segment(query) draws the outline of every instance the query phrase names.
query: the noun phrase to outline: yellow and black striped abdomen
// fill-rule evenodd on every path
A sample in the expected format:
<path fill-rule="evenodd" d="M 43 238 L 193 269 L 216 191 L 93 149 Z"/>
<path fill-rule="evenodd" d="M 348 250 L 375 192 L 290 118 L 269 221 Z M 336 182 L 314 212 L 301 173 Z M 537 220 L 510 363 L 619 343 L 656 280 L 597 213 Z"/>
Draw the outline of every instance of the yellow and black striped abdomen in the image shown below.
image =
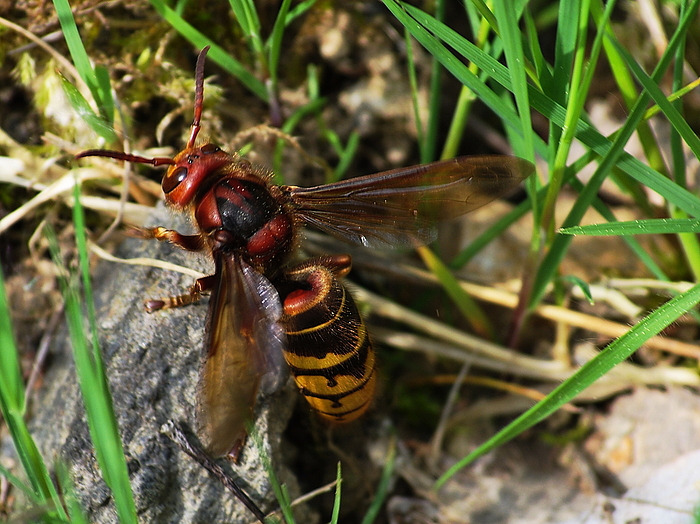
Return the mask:
<path fill-rule="evenodd" d="M 317 257 L 287 270 L 278 285 L 284 307 L 284 312 L 281 322 L 287 334 L 287 346 L 285 358 L 299 388 L 311 406 L 323 417 L 336 422 L 349 422 L 364 413 L 371 403 L 376 385 L 375 354 L 365 327 L 352 297 L 337 278 L 346 274 L 350 268 L 350 256 Z"/>

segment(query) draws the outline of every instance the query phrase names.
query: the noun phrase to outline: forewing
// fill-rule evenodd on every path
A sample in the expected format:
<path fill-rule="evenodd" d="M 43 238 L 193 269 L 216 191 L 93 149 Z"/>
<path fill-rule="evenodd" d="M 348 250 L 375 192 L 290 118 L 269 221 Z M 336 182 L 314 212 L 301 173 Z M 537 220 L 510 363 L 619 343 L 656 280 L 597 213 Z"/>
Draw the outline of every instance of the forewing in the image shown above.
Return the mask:
<path fill-rule="evenodd" d="M 422 244 L 432 241 L 435 235 L 435 220 L 455 217 L 474 210 L 508 192 L 534 171 L 534 165 L 520 158 L 496 155 L 462 157 L 445 161 L 399 169 L 311 188 L 285 187 L 297 213 L 308 224 L 346 240 L 363 245 L 378 247 Z"/>
<path fill-rule="evenodd" d="M 197 426 L 199 438 L 207 451 L 214 457 L 224 456 L 230 453 L 235 456 L 245 441 L 247 427 L 252 421 L 254 403 L 260 385 L 276 380 L 275 375 L 281 372 L 282 349 L 284 342 L 284 335 L 278 323 L 281 313 L 281 308 L 276 291 L 266 279 L 238 257 L 228 253 L 216 252 L 214 256 L 216 265 L 215 283 L 210 300 L 204 361 L 201 372 L 197 413 Z"/>

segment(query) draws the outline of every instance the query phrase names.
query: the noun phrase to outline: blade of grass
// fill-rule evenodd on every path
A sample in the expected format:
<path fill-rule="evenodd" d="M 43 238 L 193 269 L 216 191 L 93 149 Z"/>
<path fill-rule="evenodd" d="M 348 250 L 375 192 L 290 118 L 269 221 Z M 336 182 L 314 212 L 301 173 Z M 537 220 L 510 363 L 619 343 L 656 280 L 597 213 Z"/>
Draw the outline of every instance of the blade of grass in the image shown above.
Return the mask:
<path fill-rule="evenodd" d="M 688 291 L 677 296 L 644 318 L 625 334 L 611 343 L 606 348 L 580 368 L 573 376 L 562 383 L 545 398 L 500 431 L 493 437 L 458 462 L 440 477 L 433 488 L 439 489 L 458 471 L 474 460 L 496 447 L 503 444 L 544 419 L 565 404 L 575 399 L 577 395 L 615 366 L 628 358 L 647 340 L 664 329 L 700 302 L 700 285 L 696 285 Z"/>
<path fill-rule="evenodd" d="M 624 65 L 622 58 L 617 54 L 609 38 L 604 38 L 603 43 L 603 48 L 613 76 L 627 108 L 631 110 L 638 95 L 638 90 L 630 72 Z M 666 169 L 660 152 L 649 124 L 646 115 L 642 123 L 638 126 L 637 133 L 643 148 L 650 167 L 665 175 Z M 616 173 L 615 180 L 626 191 L 630 193 L 637 204 L 647 215 L 651 216 L 652 211 L 648 196 L 640 184 L 632 180 L 621 180 L 625 177 Z M 591 14 L 596 25 L 600 27 L 600 20 L 604 11 L 603 3 L 599 0 L 594 0 L 591 5 Z M 615 34 L 609 20 L 605 25 L 606 36 Z"/>
<path fill-rule="evenodd" d="M 442 159 L 449 159 L 457 155 L 458 148 L 463 138 L 472 106 L 477 97 L 473 91 L 466 86 L 462 86 L 453 114 L 452 118 L 440 157 Z M 465 6 L 475 37 L 475 45 L 487 52 L 490 45 L 489 38 L 493 26 L 489 25 L 488 20 L 496 21 L 489 11 L 488 18 L 477 14 L 477 7 L 468 2 Z M 476 64 L 470 63 L 469 68 L 472 73 L 478 75 L 480 70 Z M 501 55 L 502 48 L 498 46 L 498 50 L 492 48 L 491 52 L 497 56 Z M 488 10 L 482 3 L 482 8 Z M 427 158 L 422 160 L 428 162 Z"/>
<path fill-rule="evenodd" d="M 605 25 L 606 37 L 603 41 L 604 50 L 613 76 L 628 109 L 633 107 L 634 103 L 639 95 L 638 90 L 631 73 L 624 65 L 624 60 L 613 44 L 615 34 L 609 20 Z M 639 126 L 637 132 L 641 143 L 650 166 L 660 172 L 665 174 L 665 165 L 661 154 L 655 140 L 651 128 L 646 120 Z M 597 26 L 604 10 L 601 0 L 593 0 L 591 7 L 591 13 Z M 649 207 L 647 202 L 644 207 Z"/>
<path fill-rule="evenodd" d="M 357 152 L 360 142 L 360 135 L 357 130 L 353 130 L 350 134 L 346 143 L 339 153 L 339 160 L 333 172 L 333 178 L 328 182 L 333 182 L 341 180 L 350 166 Z"/>
<path fill-rule="evenodd" d="M 339 520 L 339 517 L 341 505 L 341 489 L 342 481 L 341 462 L 339 461 L 337 465 L 336 484 L 333 509 L 331 517 L 330 524 L 337 524 Z"/>
<path fill-rule="evenodd" d="M 92 347 L 91 363 L 87 347 L 83 348 L 81 342 L 78 346 L 86 352 L 80 355 L 83 371 L 79 377 L 89 423 L 98 459 L 106 481 L 113 493 L 116 508 L 121 522 L 137 522 L 136 510 L 131 489 L 126 461 L 115 415 L 99 344 L 96 319 L 90 274 L 89 255 L 84 212 L 80 200 L 80 185 L 76 182 L 74 189 L 73 219 L 75 224 L 76 244 L 83 288 L 83 301 L 86 309 Z M 78 316 L 74 321 L 80 321 L 79 311 L 75 310 L 73 314 Z M 78 334 L 78 338 L 84 342 L 86 336 Z M 78 357 L 76 353 L 76 369 Z M 90 402 L 85 397 L 91 397 Z"/>
<path fill-rule="evenodd" d="M 623 236 L 623 240 L 634 254 L 644 265 L 648 270 L 660 280 L 669 280 L 668 278 L 649 253 L 647 253 L 637 240 L 629 236 Z M 610 222 L 617 221 L 614 215 L 603 202 L 596 198 L 593 203 L 594 209 Z M 576 191 L 580 193 L 583 191 L 583 185 L 573 174 L 581 170 L 577 168 L 573 168 L 570 175 L 567 175 L 567 183 Z M 585 155 L 580 160 L 584 160 L 586 155 L 592 155 L 591 151 Z M 580 161 L 578 160 L 570 167 L 572 167 Z"/>
<path fill-rule="evenodd" d="M 396 461 L 396 437 L 390 439 L 388 451 L 381 477 L 373 499 L 361 523 L 362 524 L 372 524 L 377 518 L 383 505 L 388 493 Z"/>
<path fill-rule="evenodd" d="M 285 20 L 285 25 L 289 25 L 297 18 L 302 15 L 316 4 L 317 0 L 305 0 L 300 2 L 290 10 Z"/>
<path fill-rule="evenodd" d="M 426 156 L 421 158 L 422 163 L 434 160 L 436 155 L 440 118 L 441 99 L 442 99 L 441 91 L 442 79 L 441 81 L 442 67 L 439 60 L 431 58 L 431 69 L 429 99 L 428 104 L 428 117 L 426 127 L 425 142 L 421 152 Z M 437 0 L 435 3 L 435 18 L 441 21 L 444 17 L 445 9 L 445 0 Z"/>
<path fill-rule="evenodd" d="M 2 272 L 2 266 L 0 267 L 0 310 L 0 388 L 3 412 L 13 410 L 22 416 L 25 408 L 25 401 L 23 380 L 13 332 L 11 316 L 4 285 L 4 278 Z"/>
<path fill-rule="evenodd" d="M 674 105 L 667 98 L 656 83 L 648 76 L 630 54 L 614 39 L 613 44 L 618 53 L 624 60 L 636 78 L 656 103 L 672 125 L 673 134 L 681 136 L 676 141 L 683 139 L 696 156 L 700 156 L 700 139 Z M 694 235 L 682 235 L 680 239 L 688 262 L 693 271 L 696 281 L 700 279 L 700 246 L 697 239 Z M 685 163 L 682 159 L 683 155 L 681 151 L 676 156 L 676 160 L 680 162 L 683 174 L 675 178 L 681 186 L 685 188 Z M 677 52 L 681 54 L 679 63 L 683 64 L 682 47 L 679 45 Z M 674 216 L 681 216 L 682 212 L 674 211 Z"/>
<path fill-rule="evenodd" d="M 80 76 L 88 87 L 95 102 L 101 118 L 107 126 L 112 126 L 114 121 L 114 103 L 112 97 L 109 75 L 106 70 L 94 70 L 91 65 L 86 51 L 76 25 L 68 0 L 52 0 L 72 59 Z"/>
<path fill-rule="evenodd" d="M 327 101 L 323 98 L 317 98 L 310 101 L 310 102 L 294 111 L 284 123 L 281 129 L 283 132 L 291 136 L 298 125 L 304 117 L 311 114 L 318 113 Z M 285 142 L 278 140 L 275 147 L 273 162 L 273 179 L 276 183 L 281 185 L 285 183 L 283 176 L 282 163 L 283 159 L 282 155 L 284 151 Z"/>
<path fill-rule="evenodd" d="M 21 491 L 31 503 L 38 505 L 43 503 L 42 499 L 35 492 L 30 485 L 26 484 L 24 480 L 15 475 L 7 468 L 0 464 L 0 476 L 5 477 L 10 484 Z"/>
<path fill-rule="evenodd" d="M 431 271 L 439 281 L 445 291 L 463 315 L 468 321 L 478 336 L 489 340 L 495 340 L 495 333 L 491 324 L 488 318 L 471 296 L 464 291 L 455 277 L 444 263 L 426 246 L 421 246 L 416 249 L 429 271 Z"/>
<path fill-rule="evenodd" d="M 112 492 L 117 513 L 121 523 L 134 523 L 138 521 L 130 485 L 128 471 L 102 360 L 98 346 L 94 307 L 89 276 L 89 262 L 83 210 L 80 204 L 80 185 L 76 182 L 74 189 L 74 200 L 73 215 L 84 296 L 81 296 L 77 282 L 64 276 L 59 278 L 62 293 L 64 297 L 67 321 L 79 383 L 85 407 L 89 429 L 94 445 L 98 462 L 105 481 Z M 61 259 L 55 235 L 48 231 L 48 236 L 54 261 L 61 268 Z M 92 351 L 85 332 L 83 306 L 87 311 Z"/>
<path fill-rule="evenodd" d="M 79 502 L 75 492 L 75 488 L 69 473 L 63 462 L 58 461 L 55 468 L 58 481 L 67 508 L 70 516 L 70 520 L 71 524 L 89 524 L 83 509 Z"/>
<path fill-rule="evenodd" d="M 688 123 L 679 112 L 667 98 L 658 85 L 661 75 L 656 67 L 653 76 L 648 76 L 627 50 L 616 40 L 611 41 L 616 49 L 636 78 L 644 88 L 646 94 L 653 99 L 670 122 L 676 132 L 678 132 L 697 158 L 700 158 L 700 138 L 692 129 Z M 683 41 L 682 34 L 677 41 L 678 45 L 673 48 L 675 53 Z M 673 53 L 666 53 L 671 57 L 673 57 Z M 666 68 L 664 68 L 660 71 L 665 72 Z"/>
<path fill-rule="evenodd" d="M 264 468 L 267 473 L 269 481 L 280 507 L 284 520 L 285 524 L 295 524 L 295 520 L 291 504 L 291 499 L 285 486 L 280 483 L 275 472 L 268 454 L 264 447 L 260 434 L 252 427 L 248 430 L 249 438 L 255 446 L 258 451 L 259 456 Z M 269 517 L 265 519 L 274 522 L 274 517 Z"/>
<path fill-rule="evenodd" d="M 278 73 L 277 70 L 284 31 L 287 25 L 287 17 L 289 9 L 292 0 L 284 0 L 280 7 L 270 36 L 267 43 L 268 51 L 268 66 L 271 81 L 276 91 Z"/>
<path fill-rule="evenodd" d="M 184 37 L 199 49 L 209 45 L 210 50 L 207 56 L 236 78 L 261 100 L 268 102 L 268 94 L 264 83 L 259 80 L 238 61 L 229 55 L 218 45 L 183 19 L 178 13 L 169 7 L 161 0 L 149 0 L 154 9 Z"/>
<path fill-rule="evenodd" d="M 422 45 L 447 69 L 454 74 L 458 71 L 457 79 L 470 89 L 498 115 L 506 125 L 519 131 L 520 125 L 520 120 L 514 110 L 506 104 L 480 79 L 443 46 L 433 36 L 428 33 L 423 25 L 428 20 L 437 27 L 446 28 L 445 26 L 426 13 L 394 0 L 383 0 L 384 4 Z M 475 50 L 476 56 L 489 57 L 477 64 L 481 69 L 485 69 L 492 73 L 491 67 L 495 64 L 499 67 L 504 67 L 498 62 L 472 44 L 468 42 L 469 50 Z M 409 17 L 409 11 L 412 16 L 420 17 L 420 21 Z M 463 39 L 453 32 L 456 39 Z M 471 60 L 470 56 L 465 55 L 466 59 Z M 482 67 L 488 62 L 488 67 Z"/>
<path fill-rule="evenodd" d="M 26 408 L 22 377 L 17 350 L 13 334 L 11 317 L 6 295 L 3 275 L 0 267 L 0 409 L 11 436 L 21 464 L 34 492 L 33 498 L 40 504 L 51 508 L 49 516 L 68 519 L 51 479 L 48 470 L 26 425 L 24 418 Z"/>
<path fill-rule="evenodd" d="M 562 106 L 567 107 L 567 100 L 571 100 L 570 89 L 572 82 L 572 73 L 577 55 L 577 42 L 580 36 L 580 19 L 581 11 L 576 2 L 565 0 L 559 5 L 557 10 L 555 50 L 554 62 L 551 76 L 541 79 L 542 90 L 555 101 Z M 563 131 L 562 127 L 550 121 L 548 142 L 549 146 L 549 154 L 545 157 L 548 161 L 550 172 L 554 171 L 554 164 L 558 147 Z M 535 223 L 542 224 L 542 218 Z M 538 39 L 536 34 L 533 39 Z"/>
<path fill-rule="evenodd" d="M 624 147 L 642 118 L 650 95 L 646 90 L 637 100 L 625 123 L 616 135 L 611 147 L 607 151 L 601 160 L 598 167 L 576 201 L 563 223 L 563 227 L 570 227 L 578 224 L 595 197 L 600 186 L 616 163 L 621 167 Z M 541 301 L 547 286 L 553 277 L 565 255 L 573 237 L 558 235 L 554 240 L 537 273 L 528 307 L 532 308 Z M 652 77 L 656 83 L 663 76 L 679 42 L 679 32 L 670 40 L 668 48 L 655 68 Z M 670 192 L 663 196 L 676 203 L 671 196 L 679 194 L 685 190 L 657 173 L 657 180 L 666 180 L 672 187 Z M 691 20 L 686 17 L 680 27 L 686 28 Z M 693 3 L 697 6 L 699 2 L 697 0 Z"/>
<path fill-rule="evenodd" d="M 522 47 L 522 39 L 518 24 L 520 9 L 516 8 L 513 3 L 502 0 L 494 0 L 494 12 L 501 29 L 499 35 L 504 44 L 504 50 L 508 68 L 511 73 L 511 80 L 512 92 L 515 97 L 518 114 L 520 118 L 520 133 L 516 134 L 511 129 L 507 130 L 508 134 L 517 150 L 518 154 L 534 162 L 534 142 L 532 133 L 527 131 L 532 129 L 524 51 Z M 539 228 L 535 227 L 531 231 L 528 253 L 525 263 L 521 283 L 519 303 L 524 305 L 532 287 L 533 269 L 537 267 L 540 256 L 542 239 Z M 519 331 L 525 317 L 525 308 L 521 306 L 515 310 L 511 323 L 509 346 Z M 530 195 L 533 196 L 537 193 L 538 181 L 536 177 L 531 177 L 526 183 Z M 541 226 L 540 208 L 533 198 L 533 215 Z"/>
<path fill-rule="evenodd" d="M 574 226 L 560 229 L 559 233 L 567 235 L 597 235 L 601 236 L 622 235 L 651 234 L 700 233 L 700 219 L 681 218 L 679 219 L 648 219 L 623 222 L 612 222 L 601 224 L 594 224 L 583 226 Z"/>
<path fill-rule="evenodd" d="M 544 204 L 540 225 L 547 236 L 547 243 L 551 242 L 554 235 L 554 211 L 563 182 L 563 176 L 570 150 L 575 137 L 576 123 L 580 120 L 592 78 L 594 68 L 601 45 L 603 31 L 599 30 L 587 67 L 585 59 L 589 1 L 578 2 L 578 8 L 572 10 L 571 16 L 576 22 L 569 37 L 560 39 L 570 46 L 559 55 L 567 55 L 561 59 L 571 70 L 566 75 L 562 69 L 562 64 L 555 61 L 555 78 L 561 78 L 556 84 L 562 84 L 566 81 L 566 85 L 559 85 L 557 94 L 565 97 L 566 116 L 563 128 L 550 124 L 550 144 L 554 151 L 550 158 L 550 182 Z M 557 33 L 557 42 L 566 29 L 559 27 Z M 567 0 L 566 4 L 573 8 L 574 2 Z M 615 4 L 614 0 L 607 4 Z M 560 21 L 564 15 L 560 15 Z"/>
<path fill-rule="evenodd" d="M 260 33 L 261 27 L 260 21 L 254 3 L 250 0 L 228 0 L 231 7 L 237 20 L 247 39 L 253 53 L 257 55 L 260 59 L 264 60 L 264 44 Z"/>
<path fill-rule="evenodd" d="M 63 90 L 67 97 L 71 105 L 78 114 L 89 126 L 94 131 L 108 142 L 116 142 L 118 138 L 112 125 L 108 123 L 102 118 L 94 112 L 87 101 L 75 86 L 68 81 L 63 75 L 59 73 Z"/>
<path fill-rule="evenodd" d="M 670 136 L 672 177 L 681 187 L 687 187 L 686 172 L 686 161 L 680 134 L 676 129 L 672 127 Z M 678 237 L 685 254 L 686 260 L 694 275 L 696 281 L 700 281 L 700 242 L 695 234 L 679 233 Z M 685 45 L 680 45 L 676 54 L 674 66 L 673 83 L 672 87 L 674 94 L 680 92 L 683 81 L 685 58 Z M 670 215 L 674 218 L 687 218 L 687 213 L 670 206 Z M 672 95 L 669 100 L 679 113 L 683 111 L 683 104 L 678 100 L 673 100 Z M 681 13 L 687 8 L 687 2 L 682 2 L 681 7 Z"/>
<path fill-rule="evenodd" d="M 514 111 L 503 103 L 489 88 L 468 71 L 467 67 L 443 46 L 437 39 L 445 39 L 453 49 L 467 59 L 478 63 L 481 68 L 489 71 L 492 78 L 510 91 L 510 75 L 507 68 L 446 26 L 415 7 L 392 0 L 382 0 L 387 7 L 423 46 L 427 49 L 460 81 L 474 90 L 479 96 L 502 120 L 506 126 L 510 126 L 515 132 L 522 134 L 518 124 L 518 118 Z M 671 202 L 692 215 L 700 215 L 700 199 L 677 185 L 643 163 L 626 153 L 621 153 L 616 166 L 621 169 Z M 560 126 L 565 125 L 566 110 L 549 97 L 530 86 L 529 96 L 533 108 Z M 577 139 L 601 156 L 605 155 L 613 145 L 611 141 L 586 122 L 580 119 L 577 125 Z M 678 45 L 679 32 L 686 31 L 693 18 L 687 13 L 681 20 L 674 35 L 669 42 L 669 47 L 662 58 L 659 68 L 665 71 L 672 52 Z M 538 153 L 547 156 L 547 146 L 534 135 Z M 697 11 L 698 0 L 693 0 L 693 9 L 688 13 Z M 417 18 L 410 18 L 409 13 Z M 435 35 L 429 34 L 428 29 Z"/>
<path fill-rule="evenodd" d="M 412 103 L 416 129 L 416 134 L 420 155 L 421 163 L 429 162 L 429 157 L 430 151 L 425 141 L 425 134 L 420 109 L 418 85 L 415 60 L 413 52 L 411 37 L 406 28 L 404 28 L 404 44 L 406 48 L 406 53 L 407 69 L 411 93 Z"/>
<path fill-rule="evenodd" d="M 525 68 L 525 56 L 522 44 L 521 33 L 518 27 L 518 21 L 521 15 L 525 2 L 520 2 L 520 6 L 515 6 L 512 1 L 500 0 L 494 0 L 494 9 L 496 18 L 501 28 L 499 35 L 504 44 L 504 52 L 511 77 L 512 92 L 515 98 L 520 122 L 519 129 L 524 130 L 532 129 L 530 114 L 530 106 L 527 85 L 527 74 Z M 524 158 L 534 162 L 534 142 L 532 133 L 524 132 L 519 134 L 524 138 L 523 150 L 519 152 Z"/>

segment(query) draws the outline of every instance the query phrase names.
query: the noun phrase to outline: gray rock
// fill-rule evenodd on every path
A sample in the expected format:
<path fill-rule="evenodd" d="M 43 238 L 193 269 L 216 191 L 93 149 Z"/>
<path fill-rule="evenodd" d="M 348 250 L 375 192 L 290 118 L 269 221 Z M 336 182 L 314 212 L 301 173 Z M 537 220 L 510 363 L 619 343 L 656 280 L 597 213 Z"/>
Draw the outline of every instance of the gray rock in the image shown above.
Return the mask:
<path fill-rule="evenodd" d="M 246 522 L 254 521 L 253 515 L 216 480 L 160 433 L 160 427 L 169 419 L 188 422 L 192 426 L 208 298 L 196 305 L 148 314 L 144 310 L 142 300 L 183 293 L 192 283 L 192 278 L 164 270 L 102 261 L 95 270 L 94 283 L 100 342 L 125 451 L 140 523 L 179 523 Z M 117 519 L 110 491 L 102 478 L 96 461 L 68 342 L 64 342 L 56 351 L 35 406 L 32 424 L 35 437 L 48 463 L 57 458 L 67 464 L 90 523 L 115 523 Z M 286 388 L 258 401 L 255 430 L 260 437 L 261 446 L 246 445 L 238 465 L 224 465 L 265 513 L 275 509 L 277 505 L 258 451 L 261 447 L 270 458 L 280 480 L 288 485 L 293 496 L 299 493 L 294 478 L 281 464 L 281 435 L 287 424 L 296 394 L 289 382 Z M 121 258 L 150 257 L 173 262 L 204 271 L 212 271 L 207 258 L 186 252 L 160 242 L 128 239 L 115 254 Z M 189 229 L 184 218 L 175 216 L 160 206 L 151 224 L 172 227 L 184 232 Z"/>

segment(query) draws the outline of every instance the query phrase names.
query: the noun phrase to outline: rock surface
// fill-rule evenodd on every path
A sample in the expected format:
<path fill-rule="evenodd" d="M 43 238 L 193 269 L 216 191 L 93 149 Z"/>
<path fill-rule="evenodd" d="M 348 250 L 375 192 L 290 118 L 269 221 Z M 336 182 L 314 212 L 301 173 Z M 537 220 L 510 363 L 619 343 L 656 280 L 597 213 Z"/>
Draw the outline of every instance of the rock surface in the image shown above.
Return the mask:
<path fill-rule="evenodd" d="M 143 308 L 143 299 L 183 293 L 192 283 L 191 277 L 150 267 L 127 265 L 102 261 L 95 270 L 94 283 L 100 342 L 125 452 L 140 522 L 178 523 L 247 522 L 255 520 L 251 513 L 202 468 L 178 449 L 171 441 L 160 433 L 160 428 L 169 418 L 193 424 L 195 401 L 208 299 L 197 305 L 147 314 Z M 99 471 L 88 429 L 69 344 L 64 341 L 56 349 L 33 415 L 33 433 L 48 463 L 56 456 L 68 465 L 89 520 L 94 523 L 112 523 L 118 521 L 110 492 Z M 296 483 L 288 471 L 280 467 L 280 442 L 295 398 L 286 387 L 281 392 L 258 400 L 255 429 L 282 482 L 286 483 L 294 497 Z M 277 505 L 256 446 L 249 443 L 244 450 L 239 465 L 224 465 L 265 513 L 275 509 Z M 128 239 L 115 254 L 121 258 L 151 257 L 210 272 L 206 257 L 191 254 L 159 242 Z M 187 232 L 186 221 L 159 207 L 151 222 Z"/>

